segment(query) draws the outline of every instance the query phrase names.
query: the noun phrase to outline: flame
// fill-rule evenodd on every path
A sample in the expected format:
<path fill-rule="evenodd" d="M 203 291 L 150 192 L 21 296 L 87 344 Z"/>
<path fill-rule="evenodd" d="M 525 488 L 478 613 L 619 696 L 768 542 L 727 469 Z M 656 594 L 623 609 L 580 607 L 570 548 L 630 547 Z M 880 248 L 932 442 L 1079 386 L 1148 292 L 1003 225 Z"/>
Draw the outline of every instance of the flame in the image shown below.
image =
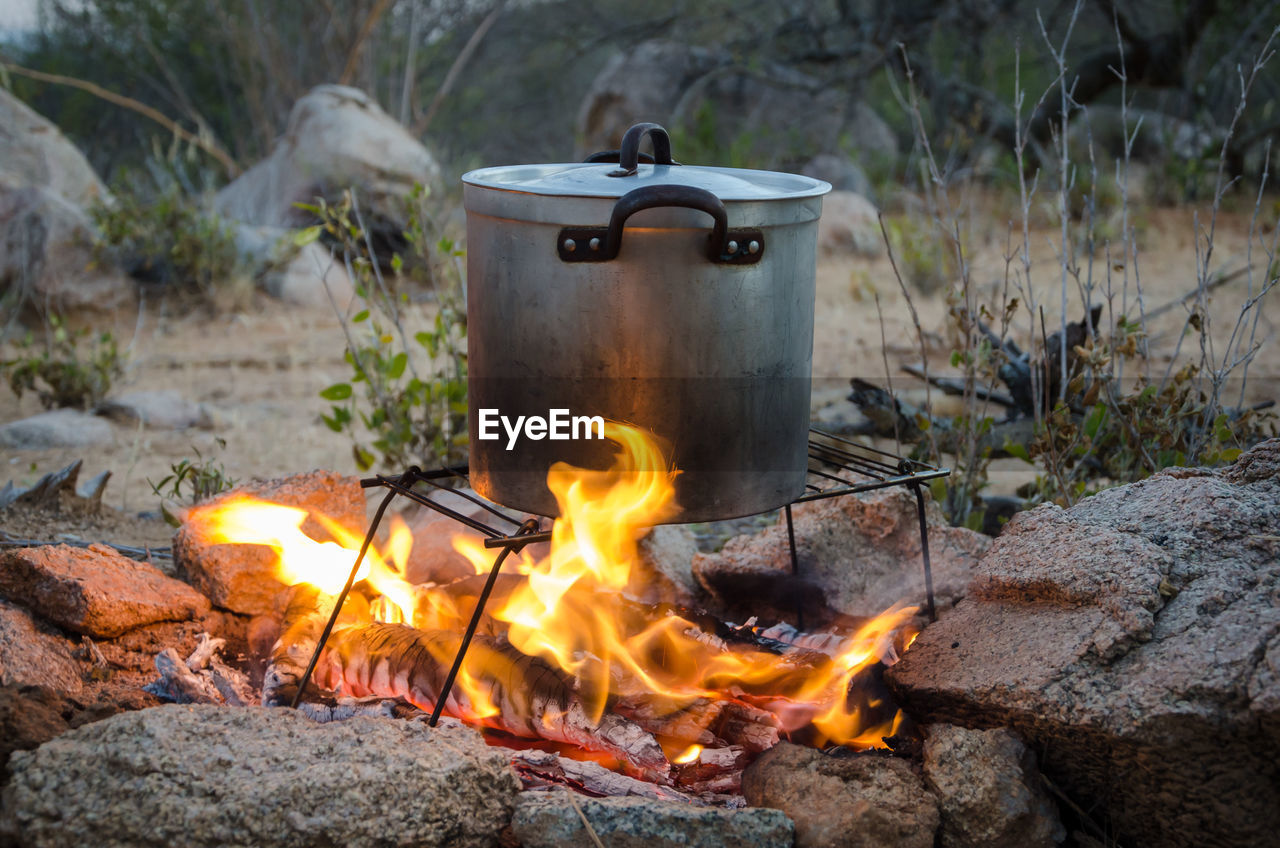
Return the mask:
<path fill-rule="evenodd" d="M 703 746 L 696 744 L 692 744 L 684 751 L 671 759 L 674 764 L 686 764 L 694 762 L 698 760 L 703 749 Z"/>
<path fill-rule="evenodd" d="M 875 663 L 896 661 L 895 645 L 906 644 L 915 607 L 893 607 L 846 635 L 829 657 L 808 651 L 785 656 L 723 644 L 676 614 L 653 620 L 625 595 L 640 556 L 638 542 L 650 527 L 676 515 L 675 484 L 679 471 L 669 463 L 664 446 L 651 434 L 630 425 L 606 421 L 605 435 L 618 446 L 612 467 L 602 472 L 556 463 L 546 480 L 560 507 L 548 555 L 538 558 L 527 551 L 508 557 L 503 572 L 511 577 L 489 602 L 487 626 L 524 654 L 539 657 L 569 675 L 588 715 L 598 721 L 614 697 L 640 696 L 673 712 L 699 699 L 738 699 L 774 713 L 783 731 L 807 730 L 815 741 L 871 747 L 896 731 L 902 715 L 862 696 L 857 678 Z M 279 553 L 278 576 L 284 585 L 306 581 L 333 595 L 342 589 L 364 537 L 322 516 L 315 516 L 336 541 L 316 542 L 301 531 L 307 512 L 241 497 L 195 510 L 188 519 L 203 527 L 211 541 L 267 544 Z M 376 620 L 411 623 L 418 628 L 462 632 L 476 600 L 441 585 L 412 586 L 405 578 L 413 533 L 395 518 L 383 549 L 371 545 L 357 578 L 377 594 L 368 606 Z M 472 650 L 456 678 L 457 703 L 467 718 L 478 722 L 499 713 L 483 677 L 501 677 L 500 658 Z M 471 561 L 477 574 L 489 573 L 497 552 L 460 533 L 452 546 Z M 675 762 L 696 761 L 702 748 L 674 744 Z"/>

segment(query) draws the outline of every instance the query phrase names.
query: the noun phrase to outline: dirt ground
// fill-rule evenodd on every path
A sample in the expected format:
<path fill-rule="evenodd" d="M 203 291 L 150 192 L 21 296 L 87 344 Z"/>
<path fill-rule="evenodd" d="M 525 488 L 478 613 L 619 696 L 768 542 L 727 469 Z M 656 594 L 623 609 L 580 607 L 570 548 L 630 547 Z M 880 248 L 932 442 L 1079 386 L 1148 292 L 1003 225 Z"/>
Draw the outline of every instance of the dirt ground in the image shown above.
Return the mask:
<path fill-rule="evenodd" d="M 128 356 L 127 370 L 115 390 L 175 389 L 212 411 L 215 427 L 172 432 L 116 425 L 113 444 L 88 450 L 0 451 L 0 480 L 25 484 L 76 459 L 84 459 L 83 479 L 108 469 L 113 474 L 104 503 L 125 513 L 118 525 L 46 528 L 51 532 L 93 535 L 115 533 L 110 541 L 127 544 L 163 544 L 170 531 L 156 520 L 133 521 L 140 512 L 153 519 L 160 502 L 149 484 L 168 475 L 171 465 L 199 453 L 220 462 L 232 478 L 271 477 L 323 467 L 357 474 L 348 437 L 327 430 L 319 418 L 328 406 L 317 393 L 348 375 L 339 320 L 330 310 L 303 310 L 260 295 L 250 310 L 212 315 L 200 310 L 177 316 L 152 303 L 143 313 L 118 316 L 112 328 Z M 887 358 L 895 390 L 920 394 L 920 384 L 898 371 L 901 364 L 920 361 L 919 347 L 908 306 L 886 258 L 824 257 L 819 264 L 814 361 L 815 394 L 840 395 L 853 375 L 884 384 Z M 1191 208 L 1144 210 L 1138 269 L 1147 310 L 1194 291 L 1196 270 Z M 973 232 L 972 278 L 983 301 L 996 310 L 1005 275 L 1008 228 L 995 214 L 986 214 L 983 232 Z M 1058 325 L 1060 272 L 1054 257 L 1057 229 L 1048 226 L 1032 231 L 1033 280 L 1050 332 Z M 1273 321 L 1264 315 L 1257 332 L 1263 348 L 1250 370 L 1248 400 L 1280 397 L 1280 349 Z M 1213 267 L 1229 269 L 1244 265 L 1249 219 L 1248 210 L 1223 213 L 1218 222 Z M 951 347 L 945 324 L 947 305 L 942 295 L 912 296 L 928 338 L 934 368 L 945 367 Z M 1247 293 L 1244 277 L 1214 291 L 1210 301 L 1214 340 L 1221 352 Z M 1163 370 L 1187 313 L 1177 307 L 1150 326 L 1156 366 Z M 42 411 L 35 397 L 18 398 L 0 387 L 0 424 Z M 1010 488 L 1028 477 L 1028 467 L 1012 460 L 996 463 L 992 489 Z M 0 530 L 26 537 L 38 535 L 39 524 L 0 514 Z M 1028 347 L 1028 317 L 1024 309 L 1015 320 L 1014 338 Z M 1077 320 L 1082 312 L 1073 284 L 1068 318 Z M 1199 353 L 1193 337 L 1187 337 L 1183 354 Z M 420 306 L 415 320 L 426 320 L 431 306 Z M 1103 274 L 1106 258 L 1097 256 L 1094 273 Z"/>

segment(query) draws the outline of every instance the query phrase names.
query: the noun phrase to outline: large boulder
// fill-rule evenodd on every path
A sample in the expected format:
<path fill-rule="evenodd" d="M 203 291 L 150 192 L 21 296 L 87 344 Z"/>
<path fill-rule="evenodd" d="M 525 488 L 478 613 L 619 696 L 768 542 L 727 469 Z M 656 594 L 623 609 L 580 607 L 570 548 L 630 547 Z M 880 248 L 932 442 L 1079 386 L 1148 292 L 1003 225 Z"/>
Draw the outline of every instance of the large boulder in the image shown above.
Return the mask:
<path fill-rule="evenodd" d="M 1143 481 L 1101 492 L 1066 510 L 1048 504 L 1014 517 L 978 565 L 970 596 L 924 632 L 887 676 L 905 709 L 918 719 L 984 727 L 1009 726 L 1041 753 L 1041 769 L 1085 808 L 1096 809 L 1120 835 L 1138 846 L 1269 845 L 1280 830 L 1280 537 L 1280 439 L 1256 446 L 1226 470 L 1169 469 Z"/>
<path fill-rule="evenodd" d="M 406 224 L 404 204 L 415 184 L 430 186 L 439 181 L 439 168 L 433 156 L 407 130 L 387 114 L 365 92 L 345 86 L 321 84 L 295 103 L 285 131 L 268 158 L 257 164 L 219 192 L 214 205 L 221 214 L 236 221 L 264 227 L 289 228 L 312 223 L 312 214 L 296 208 L 295 203 L 313 203 L 318 196 L 336 202 L 347 188 L 354 188 L 366 226 L 398 236 Z"/>
<path fill-rule="evenodd" d="M 189 516 L 174 537 L 173 548 L 175 564 L 191 583 L 219 607 L 243 614 L 257 615 L 275 612 L 279 594 L 284 587 L 277 574 L 278 554 L 266 545 L 215 544 L 197 518 Z M 238 486 L 205 504 L 213 507 L 236 497 L 248 497 L 306 510 L 312 515 L 301 526 L 302 531 L 320 542 L 332 538 L 325 525 L 314 517 L 318 514 L 334 521 L 355 537 L 363 537 L 366 527 L 364 493 L 357 478 L 321 470 L 270 480 L 258 480 Z"/>
<path fill-rule="evenodd" d="M 650 40 L 615 56 L 596 77 L 582 103 L 577 117 L 576 134 L 578 159 L 599 151 L 617 148 L 625 131 L 634 124 L 647 121 L 670 121 L 673 106 L 694 82 L 711 70 L 729 63 L 731 57 L 727 53 L 663 40 Z"/>
<path fill-rule="evenodd" d="M 121 271 L 98 264 L 92 248 L 94 227 L 84 207 L 96 201 L 109 201 L 110 195 L 79 150 L 51 123 L 0 87 L 0 296 L 6 296 L 18 304 L 61 312 L 80 310 L 109 310 L 129 304 L 134 296 L 133 286 Z"/>
<path fill-rule="evenodd" d="M 3 792 L 0 833 L 32 847 L 73 845 L 492 846 L 511 816 L 520 785 L 502 749 L 488 747 L 477 732 L 464 728 L 429 728 L 422 723 L 367 717 L 319 725 L 295 710 L 170 705 L 119 715 L 81 727 L 28 752 L 15 752 L 10 761 L 12 780 Z"/>
<path fill-rule="evenodd" d="M 940 819 L 936 801 L 905 760 L 873 755 L 836 757 L 808 747 L 783 742 L 765 753 L 745 770 L 741 788 L 749 804 L 783 810 L 795 824 L 795 848 L 933 848 Z"/>
<path fill-rule="evenodd" d="M 722 607 L 741 618 L 752 615 L 787 614 L 798 605 L 826 607 L 839 613 L 855 616 L 874 616 L 896 603 L 923 604 L 926 598 L 917 503 L 914 494 L 901 488 L 888 488 L 860 494 L 809 502 L 792 508 L 800 574 L 793 576 L 786 525 L 782 520 L 757 535 L 732 538 L 719 553 L 695 555 L 692 574 Z M 972 531 L 948 526 L 938 507 L 930 500 L 925 507 L 935 600 L 944 607 L 962 595 L 971 577 L 971 568 L 990 542 L 988 538 Z"/>

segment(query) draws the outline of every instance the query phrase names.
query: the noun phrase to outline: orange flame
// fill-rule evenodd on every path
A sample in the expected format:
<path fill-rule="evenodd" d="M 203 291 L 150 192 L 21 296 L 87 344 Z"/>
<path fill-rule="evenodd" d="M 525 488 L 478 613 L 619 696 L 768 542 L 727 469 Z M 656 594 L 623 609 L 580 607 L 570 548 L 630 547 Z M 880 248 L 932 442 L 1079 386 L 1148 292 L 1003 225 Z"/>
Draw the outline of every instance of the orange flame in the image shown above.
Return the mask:
<path fill-rule="evenodd" d="M 674 482 L 679 472 L 669 464 L 660 442 L 640 428 L 607 421 L 605 435 L 619 446 L 613 466 L 607 471 L 581 469 L 557 462 L 546 479 L 560 507 L 548 555 L 538 560 L 526 551 L 503 572 L 519 579 L 509 591 L 496 593 L 489 612 L 493 623 L 521 653 L 541 657 L 570 676 L 588 714 L 598 721 L 611 697 L 642 695 L 674 711 L 700 698 L 746 700 L 775 714 L 785 731 L 811 726 L 817 739 L 868 748 L 896 730 L 901 715 L 869 727 L 872 704 L 850 703 L 857 676 L 878 660 L 893 660 L 895 639 L 906 637 L 915 607 L 893 607 L 847 636 L 828 660 L 798 662 L 772 653 L 726 646 L 677 615 L 643 621 L 624 596 L 640 555 L 637 543 L 649 528 L 676 513 Z M 268 544 L 280 553 L 279 576 L 285 585 L 305 581 L 336 595 L 345 581 L 363 538 L 317 515 L 337 542 L 315 542 L 300 531 L 306 512 L 246 498 L 195 510 L 190 517 L 215 541 Z M 411 622 L 421 629 L 463 629 L 475 602 L 448 592 L 447 587 L 413 586 L 404 579 L 412 535 L 404 524 L 394 522 L 384 550 L 370 548 L 359 576 L 378 594 L 369 607 L 378 620 Z M 480 675 L 497 673 L 469 657 L 456 681 L 470 719 L 481 720 L 498 712 Z M 490 571 L 496 552 L 460 535 L 453 546 L 471 561 L 478 575 Z M 696 761 L 696 746 L 685 749 L 676 761 Z"/>

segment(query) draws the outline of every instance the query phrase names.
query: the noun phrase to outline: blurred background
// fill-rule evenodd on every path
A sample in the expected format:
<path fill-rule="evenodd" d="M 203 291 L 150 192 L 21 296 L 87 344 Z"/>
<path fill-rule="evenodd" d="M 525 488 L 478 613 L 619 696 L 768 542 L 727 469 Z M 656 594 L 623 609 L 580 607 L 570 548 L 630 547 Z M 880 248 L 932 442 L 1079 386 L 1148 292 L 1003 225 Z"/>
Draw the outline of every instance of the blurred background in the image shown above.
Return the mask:
<path fill-rule="evenodd" d="M 199 499 L 181 487 L 201 468 L 215 489 L 228 480 L 322 465 L 361 469 L 454 460 L 465 454 L 465 230 L 458 176 L 471 167 L 573 160 L 616 145 L 631 123 L 655 120 L 670 129 L 676 158 L 687 163 L 803 172 L 832 182 L 819 235 L 814 421 L 956 467 L 950 486 L 935 492 L 953 522 L 998 530 L 997 515 L 1045 500 L 1066 502 L 1168 465 L 1225 462 L 1270 432 L 1279 358 L 1266 302 L 1277 281 L 1275 164 L 1280 95 L 1277 0 L 961 0 L 881 2 L 478 0 L 0 0 L 0 277 L 5 375 L 14 393 L 0 408 L 0 425 L 66 406 L 100 419 L 123 392 L 180 391 L 195 410 L 180 428 L 157 429 L 158 414 L 117 412 L 97 460 L 123 476 L 121 504 L 135 509 L 168 477 L 167 495 Z M 26 445 L 0 435 L 12 472 L 25 480 L 86 450 L 55 440 Z"/>

